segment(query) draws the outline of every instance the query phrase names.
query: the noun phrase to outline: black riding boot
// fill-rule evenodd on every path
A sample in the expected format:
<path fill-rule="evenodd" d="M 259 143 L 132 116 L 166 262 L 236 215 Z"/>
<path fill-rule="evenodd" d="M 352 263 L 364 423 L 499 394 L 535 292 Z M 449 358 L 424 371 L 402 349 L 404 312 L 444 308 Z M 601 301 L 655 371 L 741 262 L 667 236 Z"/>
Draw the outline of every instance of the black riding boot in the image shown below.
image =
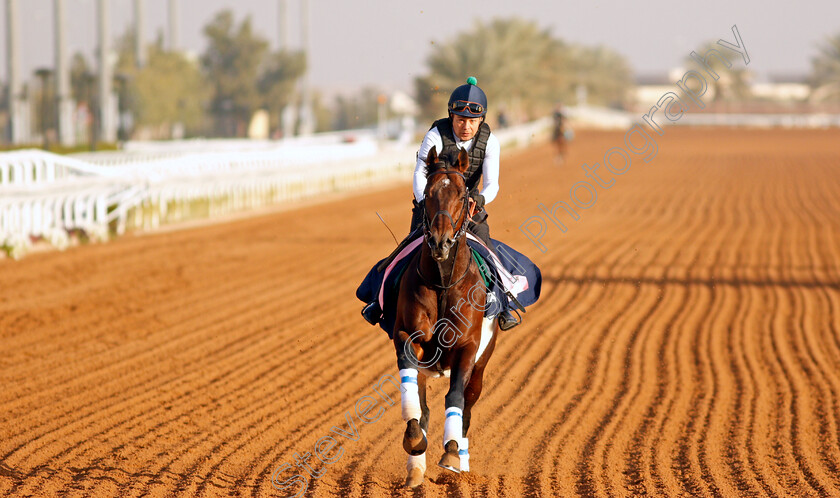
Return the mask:
<path fill-rule="evenodd" d="M 504 331 L 511 329 L 520 324 L 522 320 L 520 314 L 518 319 L 513 315 L 509 309 L 505 309 L 499 314 L 498 318 L 499 328 Z"/>
<path fill-rule="evenodd" d="M 367 304 L 361 311 L 362 316 L 366 321 L 372 325 L 377 325 L 382 318 L 382 312 L 377 299 L 372 302 Z"/>

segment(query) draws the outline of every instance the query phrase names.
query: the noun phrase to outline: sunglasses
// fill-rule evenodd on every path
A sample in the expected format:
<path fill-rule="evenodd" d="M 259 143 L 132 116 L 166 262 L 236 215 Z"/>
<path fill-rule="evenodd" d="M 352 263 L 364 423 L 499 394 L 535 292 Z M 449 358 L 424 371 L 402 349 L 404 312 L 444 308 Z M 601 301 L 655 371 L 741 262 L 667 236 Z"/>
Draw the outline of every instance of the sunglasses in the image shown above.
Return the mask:
<path fill-rule="evenodd" d="M 472 114 L 478 115 L 484 113 L 484 107 L 478 103 L 467 101 L 462 100 L 458 100 L 449 105 L 449 110 L 459 112 L 466 111 Z"/>

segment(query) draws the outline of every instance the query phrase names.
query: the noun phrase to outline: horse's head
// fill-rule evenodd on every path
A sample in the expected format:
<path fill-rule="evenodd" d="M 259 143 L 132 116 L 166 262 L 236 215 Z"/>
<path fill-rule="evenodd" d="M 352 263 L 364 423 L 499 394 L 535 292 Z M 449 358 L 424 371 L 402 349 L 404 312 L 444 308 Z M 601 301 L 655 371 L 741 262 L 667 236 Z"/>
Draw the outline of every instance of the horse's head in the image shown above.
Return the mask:
<path fill-rule="evenodd" d="M 427 171 L 427 183 L 425 189 L 424 233 L 433 258 L 439 262 L 446 260 L 452 247 L 458 238 L 463 235 L 467 227 L 468 209 L 468 192 L 464 175 L 469 165 L 469 156 L 462 148 L 456 165 L 449 165 L 439 160 L 436 149 L 432 147 L 426 159 Z"/>

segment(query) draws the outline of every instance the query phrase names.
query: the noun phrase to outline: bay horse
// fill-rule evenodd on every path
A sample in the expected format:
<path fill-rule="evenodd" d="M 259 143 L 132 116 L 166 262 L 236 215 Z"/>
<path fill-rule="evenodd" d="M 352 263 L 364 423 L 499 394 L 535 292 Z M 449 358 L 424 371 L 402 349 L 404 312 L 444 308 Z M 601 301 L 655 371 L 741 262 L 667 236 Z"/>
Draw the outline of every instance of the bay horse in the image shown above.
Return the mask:
<path fill-rule="evenodd" d="M 406 487 L 415 487 L 421 485 L 426 468 L 425 454 L 428 444 L 426 436 L 429 424 L 429 409 L 426 403 L 426 377 L 449 377 L 449 389 L 445 397 L 444 452 L 438 465 L 456 473 L 469 471 L 469 459 L 467 433 L 471 418 L 471 410 L 481 394 L 483 373 L 495 346 L 498 328 L 496 319 L 484 318 L 487 290 L 467 244 L 466 230 L 470 213 L 468 191 L 464 175 L 469 165 L 469 156 L 461 149 L 456 165 L 449 165 L 439 160 L 434 146 L 426 158 L 427 176 L 423 222 L 424 243 L 409 263 L 400 282 L 393 338 L 401 381 L 401 402 L 403 419 L 406 423 L 403 446 L 408 455 Z"/>
<path fill-rule="evenodd" d="M 565 156 L 567 152 L 567 142 L 563 128 L 559 126 L 555 126 L 552 132 L 552 140 L 557 150 L 557 154 L 555 157 L 555 162 L 562 165 L 565 160 Z"/>
<path fill-rule="evenodd" d="M 563 121 L 564 117 L 559 109 L 554 112 L 553 119 L 552 140 L 557 150 L 557 154 L 555 158 L 555 163 L 563 165 L 567 151 L 567 141 L 566 132 Z"/>

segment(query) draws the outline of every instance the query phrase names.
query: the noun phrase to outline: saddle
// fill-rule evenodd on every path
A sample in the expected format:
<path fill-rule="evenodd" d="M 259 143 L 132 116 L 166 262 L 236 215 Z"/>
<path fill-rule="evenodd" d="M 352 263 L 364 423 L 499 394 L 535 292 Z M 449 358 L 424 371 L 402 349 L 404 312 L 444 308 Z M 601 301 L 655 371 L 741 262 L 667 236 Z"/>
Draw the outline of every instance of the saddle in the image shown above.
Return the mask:
<path fill-rule="evenodd" d="M 484 313 L 486 317 L 492 317 L 514 305 L 522 309 L 535 303 L 540 296 L 541 276 L 540 269 L 525 256 L 501 242 L 491 239 L 495 248 L 495 252 L 488 249 L 481 240 L 467 232 L 467 241 L 472 257 L 478 268 L 488 292 L 488 304 Z M 396 305 L 401 278 L 413 257 L 421 248 L 423 241 L 423 234 L 419 234 L 397 248 L 398 254 L 388 263 L 389 258 L 382 259 L 370 270 L 356 292 L 357 298 L 366 303 L 378 300 L 383 313 L 383 318 L 378 325 L 392 338 L 396 314 Z"/>

